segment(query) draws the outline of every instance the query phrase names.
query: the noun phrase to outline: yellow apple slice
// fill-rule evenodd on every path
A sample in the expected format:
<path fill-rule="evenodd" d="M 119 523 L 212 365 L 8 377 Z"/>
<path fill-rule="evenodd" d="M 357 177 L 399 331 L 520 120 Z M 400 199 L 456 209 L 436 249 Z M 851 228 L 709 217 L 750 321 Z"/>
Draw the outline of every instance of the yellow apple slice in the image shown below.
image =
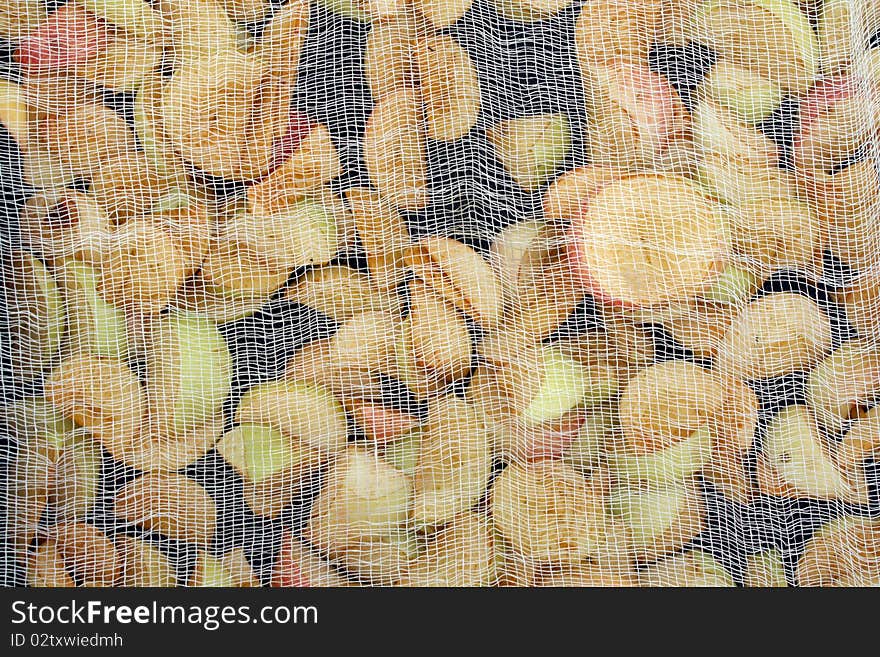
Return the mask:
<path fill-rule="evenodd" d="M 438 29 L 450 26 L 460 19 L 463 15 L 467 13 L 473 4 L 473 0 L 418 0 L 416 4 L 420 12 L 428 21 L 432 26 Z"/>
<path fill-rule="evenodd" d="M 880 577 L 880 554 L 877 546 L 880 539 L 880 523 L 873 519 L 850 516 L 845 516 L 834 520 L 819 529 L 807 544 L 797 566 L 797 582 L 799 586 L 854 586 L 876 583 Z"/>
<path fill-rule="evenodd" d="M 836 451 L 835 460 L 841 470 L 847 478 L 855 492 L 852 496 L 857 504 L 870 504 L 870 488 L 864 472 L 865 462 L 876 457 L 880 450 L 880 407 L 874 407 L 855 422 L 850 430 L 845 434 Z"/>
<path fill-rule="evenodd" d="M 781 554 L 775 549 L 765 551 L 747 556 L 743 577 L 744 586 L 765 588 L 772 587 L 787 587 L 788 585 Z"/>
<path fill-rule="evenodd" d="M 389 295 L 379 293 L 372 287 L 370 277 L 363 272 L 339 265 L 332 265 L 308 270 L 287 292 L 287 299 L 315 309 L 341 323 L 345 323 L 355 315 L 372 310 L 378 310 L 396 314 L 396 300 Z"/>
<path fill-rule="evenodd" d="M 641 586 L 656 587 L 734 587 L 735 583 L 729 572 L 709 554 L 699 550 L 695 550 L 684 554 L 673 556 L 654 565 L 639 574 L 639 582 Z"/>
<path fill-rule="evenodd" d="M 603 64 L 615 57 L 633 61 L 645 61 L 662 25 L 664 17 L 669 15 L 668 4 L 663 0 L 636 0 L 623 5 L 615 0 L 591 0 L 584 4 L 575 26 L 575 38 L 578 59 L 583 73 L 588 77 L 595 66 Z"/>
<path fill-rule="evenodd" d="M 570 5 L 574 0 L 494 0 L 495 9 L 503 16 L 512 20 L 527 22 L 533 22 L 548 19 Z"/>
<path fill-rule="evenodd" d="M 292 0 L 276 13 L 265 27 L 257 44 L 256 53 L 268 62 L 269 69 L 284 78 L 292 85 L 296 83 L 301 50 L 309 27 L 309 3 L 302 0 Z M 265 11 L 270 3 L 261 1 L 256 5 Z"/>
<path fill-rule="evenodd" d="M 28 586 L 43 588 L 72 588 L 76 586 L 74 579 L 67 570 L 61 555 L 58 551 L 57 544 L 54 540 L 47 540 L 36 547 L 35 551 L 28 556 L 26 580 Z"/>
<path fill-rule="evenodd" d="M 177 583 L 177 578 L 174 567 L 168 557 L 153 544 L 137 538 L 125 536 L 121 536 L 116 538 L 116 544 L 123 564 L 122 585 L 128 587 L 174 587 Z"/>
<path fill-rule="evenodd" d="M 562 114 L 543 114 L 505 120 L 488 129 L 486 135 L 497 157 L 514 180 L 526 190 L 533 191 L 542 186 L 559 168 L 571 147 L 571 129 L 567 117 Z"/>
<path fill-rule="evenodd" d="M 415 57 L 420 83 L 420 89 L 425 107 L 426 133 L 429 138 L 442 141 L 453 141 L 466 135 L 476 123 L 481 107 L 480 87 L 476 69 L 467 52 L 449 35 L 439 34 L 421 39 L 416 46 Z"/>
<path fill-rule="evenodd" d="M 833 433 L 839 433 L 844 429 L 848 420 L 855 419 L 863 414 L 866 407 L 872 405 L 880 391 L 880 353 L 871 341 L 856 340 L 845 343 L 822 361 L 811 373 L 807 381 L 805 390 L 807 402 L 820 424 Z"/>
<path fill-rule="evenodd" d="M 48 14 L 47 8 L 41 0 L 9 0 L 0 5 L 0 34 L 6 39 L 13 39 L 18 38 L 29 32 L 45 20 Z"/>
<path fill-rule="evenodd" d="M 408 574 L 405 585 L 412 586 L 467 587 L 492 585 L 496 577 L 496 562 L 493 537 L 490 524 L 484 517 L 472 512 L 467 512 L 455 518 L 452 522 L 429 537 L 426 545 L 409 565 Z"/>
<path fill-rule="evenodd" d="M 719 269 L 719 262 L 726 250 L 726 233 L 721 210 L 699 192 L 692 182 L 677 176 L 639 175 L 610 183 L 595 194 L 572 224 L 569 245 L 572 261 L 590 291 L 602 301 L 625 305 L 652 305 L 692 296 L 712 281 Z"/>
<path fill-rule="evenodd" d="M 416 51 L 419 38 L 426 32 L 415 16 L 407 11 L 373 23 L 366 41 L 364 57 L 364 70 L 373 100 L 377 102 L 393 92 L 415 87 L 420 75 L 416 67 Z"/>
<path fill-rule="evenodd" d="M 103 458 L 101 444 L 83 432 L 60 453 L 55 465 L 55 488 L 53 500 L 59 519 L 68 521 L 84 519 L 93 507 L 97 498 Z"/>
<path fill-rule="evenodd" d="M 136 90 L 140 85 L 160 64 L 163 56 L 163 49 L 159 43 L 134 37 L 123 32 L 115 34 L 105 48 L 95 57 L 76 69 L 77 74 L 97 84 L 117 92 Z"/>

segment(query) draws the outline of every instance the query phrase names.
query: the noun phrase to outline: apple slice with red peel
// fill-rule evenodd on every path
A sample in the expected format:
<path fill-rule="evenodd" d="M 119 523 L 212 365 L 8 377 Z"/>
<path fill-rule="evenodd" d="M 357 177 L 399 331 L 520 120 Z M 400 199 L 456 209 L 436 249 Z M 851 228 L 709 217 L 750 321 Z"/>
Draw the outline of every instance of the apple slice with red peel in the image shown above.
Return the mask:
<path fill-rule="evenodd" d="M 406 210 L 417 210 L 425 207 L 428 201 L 427 172 L 423 101 L 419 91 L 412 89 L 400 89 L 383 97 L 375 106 L 367 122 L 363 144 L 364 159 L 371 180 L 380 192 L 399 207 Z"/>
<path fill-rule="evenodd" d="M 797 371 L 808 371 L 831 350 L 832 340 L 830 320 L 817 303 L 805 296 L 793 293 L 775 293 L 752 302 L 744 310 L 740 316 L 733 321 L 718 350 L 717 367 L 719 371 L 747 380 L 755 380 L 779 377 Z"/>
<path fill-rule="evenodd" d="M 753 72 L 778 85 L 785 93 L 799 94 L 804 92 L 818 75 L 820 62 L 820 43 L 807 17 L 793 0 L 705 0 L 697 9 L 693 18 L 693 37 L 696 41 L 711 46 L 720 56 Z"/>
<path fill-rule="evenodd" d="M 415 415 L 380 404 L 360 401 L 354 401 L 349 404 L 349 408 L 357 425 L 365 434 L 368 439 L 380 445 L 396 442 L 418 426 L 421 422 Z"/>
<path fill-rule="evenodd" d="M 850 420 L 859 418 L 880 396 L 880 352 L 871 340 L 857 340 L 847 342 L 830 354 L 812 370 L 805 386 L 806 401 L 819 423 L 833 434 L 842 433 Z"/>
<path fill-rule="evenodd" d="M 1 286 L 4 299 L 5 315 L 8 328 L 6 352 L 8 365 L 19 382 L 33 381 L 59 361 L 66 321 L 66 309 L 62 292 L 43 263 L 26 252 L 16 250 L 6 255 Z"/>
<path fill-rule="evenodd" d="M 60 7 L 51 13 L 47 19 L 21 40 L 14 55 L 15 61 L 29 70 L 64 69 L 81 65 L 98 55 L 107 45 L 112 37 L 112 28 L 101 18 L 77 2 L 71 2 Z"/>
<path fill-rule="evenodd" d="M 590 96 L 589 151 L 594 163 L 609 165 L 623 170 L 651 165 L 676 135 L 684 134 L 689 128 L 689 116 L 676 91 L 665 78 L 644 64 L 621 60 L 593 68 L 586 84 Z"/>
<path fill-rule="evenodd" d="M 310 548 L 290 532 L 284 532 L 279 552 L 272 570 L 271 586 L 283 588 L 302 587 L 337 587 L 352 586 L 351 582 L 343 577 L 335 568 L 312 552 Z"/>
<path fill-rule="evenodd" d="M 571 262 L 587 289 L 602 303 L 614 306 L 633 306 L 659 304 L 695 295 L 711 283 L 721 269 L 720 264 L 727 249 L 725 223 L 721 209 L 700 193 L 694 183 L 681 176 L 634 175 L 607 184 L 594 195 L 573 222 L 569 234 L 569 255 Z"/>
<path fill-rule="evenodd" d="M 152 543 L 137 538 L 126 536 L 121 536 L 116 538 L 115 542 L 122 561 L 122 585 L 128 587 L 173 587 L 177 585 L 177 578 L 175 570 L 169 558 Z"/>
<path fill-rule="evenodd" d="M 601 188 L 624 175 L 619 171 L 609 166 L 597 165 L 589 165 L 568 171 L 559 176 L 548 188 L 544 195 L 543 204 L 544 218 L 548 225 L 555 226 L 567 223 L 580 215 L 587 203 Z"/>
<path fill-rule="evenodd" d="M 475 125 L 481 108 L 480 86 L 476 68 L 469 55 L 453 37 L 445 34 L 424 37 L 417 43 L 415 53 L 415 64 L 418 70 L 420 89 L 425 108 L 426 133 L 429 138 L 442 141 L 453 141 L 466 135 Z"/>
<path fill-rule="evenodd" d="M 765 494 L 786 497 L 808 497 L 812 498 L 850 500 L 854 492 L 847 479 L 837 467 L 828 448 L 823 442 L 817 422 L 806 406 L 797 405 L 785 408 L 771 420 L 766 432 L 762 452 L 759 457 L 757 467 L 758 488 Z"/>
<path fill-rule="evenodd" d="M 783 91 L 778 85 L 747 68 L 729 61 L 722 60 L 715 65 L 704 80 L 698 93 L 703 94 L 734 113 L 739 119 L 749 124 L 756 124 L 765 120 L 781 105 L 783 98 Z"/>
<path fill-rule="evenodd" d="M 544 114 L 505 120 L 488 129 L 486 135 L 495 152 L 496 156 L 514 180 L 526 190 L 533 191 L 541 187 L 561 166 L 571 147 L 571 130 L 567 116 L 561 114 Z"/>

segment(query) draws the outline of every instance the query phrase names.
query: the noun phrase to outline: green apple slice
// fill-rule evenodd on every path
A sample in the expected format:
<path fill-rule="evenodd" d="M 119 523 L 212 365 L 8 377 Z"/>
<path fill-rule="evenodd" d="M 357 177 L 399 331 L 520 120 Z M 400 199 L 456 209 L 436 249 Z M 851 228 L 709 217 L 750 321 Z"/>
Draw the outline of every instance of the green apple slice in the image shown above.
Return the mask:
<path fill-rule="evenodd" d="M 610 467 L 618 478 L 628 481 L 635 480 L 648 480 L 658 482 L 683 481 L 703 468 L 711 456 L 713 440 L 712 431 L 707 427 L 702 427 L 692 433 L 690 437 L 670 447 L 645 455 L 636 455 L 621 453 L 610 455 Z"/>
<path fill-rule="evenodd" d="M 246 481 L 257 483 L 265 480 L 277 474 L 291 470 L 303 461 L 303 451 L 292 441 L 278 430 L 269 427 L 252 424 L 243 424 L 226 433 L 216 445 L 216 449 L 224 458 Z"/>
<path fill-rule="evenodd" d="M 767 551 L 749 555 L 746 559 L 743 577 L 745 587 L 784 587 L 788 586 L 781 554 L 775 548 Z"/>
<path fill-rule="evenodd" d="M 880 350 L 872 343 L 860 340 L 847 342 L 827 357 L 812 371 L 806 384 L 806 394 L 807 402 L 818 420 L 825 428 L 835 433 L 843 431 L 848 420 L 858 416 L 860 407 L 871 405 L 880 393 Z"/>
<path fill-rule="evenodd" d="M 13 402 L 0 408 L 0 427 L 9 431 L 18 442 L 40 446 L 40 451 L 53 462 L 64 449 L 73 442 L 76 423 L 63 415 L 59 409 L 42 397 L 30 397 Z"/>
<path fill-rule="evenodd" d="M 386 461 L 394 468 L 410 476 L 414 473 L 418 464 L 421 442 L 423 431 L 420 429 L 415 429 L 387 445 L 384 450 L 383 455 Z"/>
<path fill-rule="evenodd" d="M 102 468 L 103 452 L 100 443 L 81 431 L 76 434 L 77 439 L 63 450 L 56 462 L 56 481 L 53 499 L 60 520 L 82 520 L 93 507 L 97 498 L 98 488 Z"/>
<path fill-rule="evenodd" d="M 67 339 L 71 349 L 88 351 L 98 356 L 123 360 L 128 357 L 129 346 L 125 311 L 106 302 L 97 290 L 98 274 L 92 266 L 83 262 L 71 259 L 63 262 L 57 269 L 58 281 L 65 291 L 68 326 Z"/>
<path fill-rule="evenodd" d="M 748 69 L 728 61 L 722 60 L 715 65 L 702 84 L 702 92 L 724 107 L 728 108 L 741 120 L 747 123 L 755 124 L 765 120 L 779 107 L 783 99 L 783 91 L 777 84 Z"/>
<path fill-rule="evenodd" d="M 763 457 L 769 466 L 775 470 L 782 482 L 792 487 L 801 494 L 819 498 L 847 498 L 852 491 L 846 479 L 835 465 L 823 444 L 816 422 L 806 406 L 796 405 L 786 408 L 773 418 L 767 429 L 763 447 Z"/>
<path fill-rule="evenodd" d="M 608 406 L 602 406 L 590 410 L 578 430 L 577 434 L 563 453 L 563 462 L 585 473 L 591 472 L 598 464 L 605 452 L 607 441 L 613 438 L 616 427 L 616 413 Z"/>
<path fill-rule="evenodd" d="M 123 563 L 123 586 L 130 587 L 172 587 L 176 585 L 177 581 L 175 570 L 168 557 L 154 545 L 141 539 L 125 536 L 120 536 L 115 539 L 118 550 L 122 557 Z"/>
<path fill-rule="evenodd" d="M 528 190 L 537 190 L 560 167 L 571 146 L 571 132 L 569 122 L 564 114 L 546 114 L 503 121 L 486 131 L 487 138 L 494 148 L 497 156 L 505 168 L 519 185 Z"/>
<path fill-rule="evenodd" d="M 181 313 L 172 313 L 162 317 L 157 324 L 151 337 L 154 346 L 147 364 L 147 389 L 148 395 L 162 422 L 174 431 L 182 433 L 189 429 L 206 423 L 218 413 L 231 388 L 232 360 L 227 344 L 214 322 L 209 319 Z"/>
<path fill-rule="evenodd" d="M 691 500 L 685 484 L 679 481 L 665 481 L 661 483 L 654 482 L 637 488 L 627 484 L 620 485 L 613 489 L 608 499 L 607 507 L 612 516 L 616 517 L 629 527 L 635 544 L 645 546 L 649 545 L 673 526 Z"/>
<path fill-rule="evenodd" d="M 721 273 L 701 295 L 702 299 L 719 303 L 734 304 L 745 304 L 761 286 L 761 280 L 755 273 L 743 268 L 728 264 Z"/>

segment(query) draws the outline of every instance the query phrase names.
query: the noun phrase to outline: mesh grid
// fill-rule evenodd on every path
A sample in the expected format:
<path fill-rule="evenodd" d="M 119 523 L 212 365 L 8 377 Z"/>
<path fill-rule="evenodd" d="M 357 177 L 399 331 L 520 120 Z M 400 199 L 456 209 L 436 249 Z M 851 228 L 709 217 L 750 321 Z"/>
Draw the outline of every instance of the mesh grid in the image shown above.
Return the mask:
<path fill-rule="evenodd" d="M 880 584 L 880 529 L 875 454 L 880 448 L 880 228 L 877 159 L 880 5 L 876 0 L 353 0 L 0 0 L 0 170 L 3 194 L 2 267 L 2 582 L 8 586 L 863 586 Z"/>

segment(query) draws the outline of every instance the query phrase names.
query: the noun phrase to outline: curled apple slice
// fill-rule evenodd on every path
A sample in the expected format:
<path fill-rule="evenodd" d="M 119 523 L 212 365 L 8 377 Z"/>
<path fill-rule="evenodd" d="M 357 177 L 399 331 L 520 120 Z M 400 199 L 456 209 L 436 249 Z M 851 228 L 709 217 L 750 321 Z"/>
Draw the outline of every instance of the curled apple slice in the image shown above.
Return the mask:
<path fill-rule="evenodd" d="M 418 40 L 426 31 L 411 12 L 403 12 L 396 15 L 373 23 L 366 41 L 364 57 L 364 70 L 373 100 L 378 101 L 392 93 L 414 87 L 419 77 L 415 59 Z M 442 2 L 437 4 L 447 5 L 451 3 Z"/>
<path fill-rule="evenodd" d="M 802 193 L 795 174 L 777 167 L 759 166 L 744 166 L 729 157 L 716 154 L 703 152 L 698 163 L 695 178 L 710 196 L 722 202 L 735 206 L 757 202 L 769 199 L 784 199 L 793 200 L 801 198 Z"/>
<path fill-rule="evenodd" d="M 130 219 L 140 218 L 149 213 L 174 187 L 173 172 L 167 175 L 156 170 L 145 154 L 139 151 L 125 151 L 102 163 L 93 176 L 90 191 L 112 220 L 121 225 Z"/>
<path fill-rule="evenodd" d="M 709 460 L 713 444 L 712 432 L 707 426 L 693 432 L 691 436 L 667 448 L 645 455 L 635 455 L 622 452 L 609 455 L 609 467 L 620 481 L 647 480 L 657 482 L 680 481 L 686 480 L 702 469 Z"/>
<path fill-rule="evenodd" d="M 364 249 L 371 280 L 374 287 L 381 292 L 389 292 L 403 281 L 406 273 L 404 266 L 404 252 L 411 240 L 408 228 L 394 206 L 376 192 L 368 188 L 353 188 L 346 192 L 345 197 L 353 215 L 358 237 Z"/>
<path fill-rule="evenodd" d="M 427 237 L 418 242 L 405 254 L 405 261 L 417 278 L 422 280 L 433 292 L 444 298 L 485 327 L 490 327 L 499 320 L 503 307 L 503 291 L 500 283 L 490 264 L 477 252 L 463 243 L 451 239 L 439 237 Z"/>
<path fill-rule="evenodd" d="M 589 473 L 598 467 L 600 462 L 604 457 L 608 447 L 619 435 L 615 410 L 610 404 L 590 409 L 585 415 L 582 422 L 570 443 L 566 446 L 561 458 L 564 462 L 585 474 Z"/>
<path fill-rule="evenodd" d="M 203 56 L 237 50 L 239 41 L 236 25 L 217 0 L 201 0 L 194 2 L 187 0 L 156 0 L 154 5 L 161 14 L 166 24 L 171 26 L 171 53 L 182 62 L 196 60 Z"/>
<path fill-rule="evenodd" d="M 467 510 L 477 502 L 488 484 L 492 466 L 491 433 L 483 415 L 473 405 L 453 397 L 444 397 L 436 402 L 430 411 L 420 437 L 418 464 L 413 474 L 414 490 L 412 518 L 417 525 L 423 527 L 437 527 L 445 524 L 458 514 Z"/>
<path fill-rule="evenodd" d="M 641 586 L 658 587 L 734 587 L 735 583 L 730 573 L 715 559 L 708 553 L 698 550 L 694 550 L 687 553 L 671 557 L 659 562 L 639 574 L 639 582 Z"/>
<path fill-rule="evenodd" d="M 817 303 L 802 295 L 791 293 L 775 293 L 757 300 L 748 305 L 740 316 L 733 321 L 718 351 L 718 370 L 749 380 L 764 379 L 782 376 L 792 372 L 809 370 L 831 349 L 832 341 L 830 320 Z"/>
<path fill-rule="evenodd" d="M 717 273 L 719 261 L 726 248 L 726 235 L 720 209 L 703 196 L 689 180 L 675 176 L 642 175 L 629 177 L 607 185 L 597 192 L 574 221 L 569 235 L 571 260 L 588 289 L 601 300 L 624 305 L 651 305 L 692 296 L 708 284 Z M 649 207 L 645 205 L 645 199 L 650 199 Z"/>
<path fill-rule="evenodd" d="M 571 147 L 571 128 L 567 117 L 562 114 L 543 114 L 505 120 L 488 129 L 486 135 L 497 157 L 516 183 L 525 189 L 531 191 L 538 189 L 559 169 Z"/>
<path fill-rule="evenodd" d="M 817 422 L 806 406 L 794 405 L 785 408 L 770 421 L 763 443 L 763 449 L 757 463 L 757 477 L 759 489 L 766 494 L 787 497 L 808 497 L 822 499 L 838 499 L 851 500 L 854 492 L 843 473 L 836 467 L 830 451 L 823 441 Z"/>
<path fill-rule="evenodd" d="M 262 585 L 254 573 L 241 548 L 235 548 L 218 558 L 206 552 L 199 552 L 195 566 L 187 586 L 204 587 L 258 587 Z"/>
<path fill-rule="evenodd" d="M 734 303 L 716 303 L 695 299 L 674 302 L 664 306 L 639 309 L 632 314 L 632 319 L 640 323 L 658 325 L 662 326 L 674 339 L 693 352 L 695 357 L 711 358 L 716 354 L 728 329 L 741 310 L 741 305 Z"/>
<path fill-rule="evenodd" d="M 105 444 L 128 440 L 138 433 L 146 408 L 145 393 L 139 380 L 123 363 L 114 359 L 102 358 L 81 352 L 67 359 L 52 372 L 45 385 L 46 399 Z"/>
<path fill-rule="evenodd" d="M 283 77 L 292 85 L 296 83 L 301 50 L 309 27 L 309 3 L 299 0 L 293 0 L 273 15 L 261 34 L 256 51 L 268 64 L 271 71 Z M 258 2 L 258 9 L 265 11 L 269 6 L 269 2 Z"/>
<path fill-rule="evenodd" d="M 836 294 L 835 299 L 845 310 L 847 320 L 855 328 L 859 338 L 868 339 L 873 335 L 877 335 L 880 330 L 880 276 L 870 273 L 859 277 Z"/>
<path fill-rule="evenodd" d="M 347 580 L 332 566 L 326 561 L 320 558 L 305 544 L 290 532 L 284 532 L 280 549 L 272 570 L 271 587 L 335 587 L 352 586 L 351 582 Z"/>
<path fill-rule="evenodd" d="M 67 522 L 56 525 L 53 529 L 50 539 L 54 541 L 57 551 L 64 563 L 65 567 L 82 586 L 91 587 L 103 587 L 114 586 L 118 581 L 122 573 L 122 562 L 114 545 L 106 535 L 94 525 L 78 522 Z"/>
<path fill-rule="evenodd" d="M 566 564 L 562 568 L 540 575 L 537 585 L 542 587 L 569 588 L 624 587 L 633 587 L 638 585 L 638 578 L 636 572 L 623 568 L 608 568 L 585 562 L 586 563 L 572 565 Z"/>
<path fill-rule="evenodd" d="M 746 562 L 743 574 L 743 584 L 747 587 L 758 587 L 763 588 L 788 586 L 785 570 L 781 554 L 776 549 L 766 550 L 766 551 L 750 555 L 746 558 Z"/>
<path fill-rule="evenodd" d="M 668 3 L 663 0 L 637 0 L 623 5 L 613 0 L 591 0 L 584 4 L 575 26 L 575 38 L 578 59 L 583 73 L 589 76 L 595 66 L 607 63 L 612 58 L 621 58 L 633 61 L 646 61 L 650 49 L 657 37 L 665 16 L 669 15 Z"/>
<path fill-rule="evenodd" d="M 44 588 L 72 588 L 77 585 L 65 566 L 63 558 L 59 552 L 56 540 L 47 540 L 36 547 L 35 551 L 28 556 L 26 580 L 28 586 Z"/>
<path fill-rule="evenodd" d="M 428 138 L 444 141 L 453 141 L 466 135 L 476 123 L 481 107 L 480 87 L 476 69 L 467 52 L 450 35 L 438 34 L 421 39 L 416 46 L 415 63 L 418 69 L 421 93 L 425 107 L 426 130 Z"/>
<path fill-rule="evenodd" d="M 539 562 L 563 562 L 582 561 L 598 552 L 603 526 L 602 498 L 588 479 L 572 468 L 557 461 L 545 461 L 531 465 L 511 464 L 495 479 L 490 493 L 492 514 L 496 526 L 514 550 L 527 559 Z"/>
<path fill-rule="evenodd" d="M 818 75 L 820 60 L 820 48 L 819 41 L 806 16 L 793 0 L 704 0 L 693 16 L 693 39 L 712 47 L 723 57 L 779 85 L 785 92 L 796 94 L 804 92 Z"/>
<path fill-rule="evenodd" d="M 702 84 L 700 93 L 704 94 L 722 106 L 731 110 L 738 118 L 747 123 L 756 124 L 768 118 L 780 105 L 783 99 L 783 91 L 777 84 L 744 67 L 723 59 L 714 66 Z"/>
<path fill-rule="evenodd" d="M 134 524 L 148 530 L 157 532 L 173 540 L 179 540 L 206 547 L 213 537 L 216 524 L 216 505 L 201 485 L 183 475 L 166 472 L 154 472 L 145 474 L 131 481 L 117 492 L 114 503 L 114 514 L 122 521 Z"/>
<path fill-rule="evenodd" d="M 77 0 L 80 4 L 118 29 L 147 40 L 162 41 L 166 30 L 161 14 L 157 11 L 146 0 Z"/>
<path fill-rule="evenodd" d="M 122 562 L 122 585 L 128 587 L 173 587 L 177 585 L 177 578 L 175 569 L 167 555 L 151 543 L 134 537 L 122 536 L 116 538 L 116 546 Z"/>
<path fill-rule="evenodd" d="M 692 436 L 694 432 L 708 424 L 723 403 L 725 392 L 722 380 L 715 374 L 687 361 L 674 360 L 657 364 L 644 369 L 631 379 L 623 390 L 619 403 L 621 429 L 627 442 L 627 451 L 636 454 L 647 454 L 669 447 Z"/>
<path fill-rule="evenodd" d="M 876 583 L 880 578 L 880 524 L 875 520 L 852 516 L 844 516 L 833 521 L 820 528 L 807 544 L 797 566 L 797 582 L 799 586 L 862 586 Z"/>
<path fill-rule="evenodd" d="M 76 69 L 77 74 L 92 82 L 117 92 L 135 91 L 140 85 L 161 63 L 164 51 L 161 42 L 152 41 L 136 37 L 126 33 L 118 31 L 110 37 L 106 46 L 98 55 Z"/>
<path fill-rule="evenodd" d="M 825 358 L 811 373 L 806 383 L 806 400 L 820 424 L 834 434 L 842 432 L 848 421 L 860 417 L 876 400 L 880 390 L 880 353 L 871 341 L 858 340 L 847 342 Z"/>
<path fill-rule="evenodd" d="M 375 309 L 397 315 L 397 298 L 377 292 L 372 286 L 370 277 L 361 271 L 338 265 L 330 265 L 309 270 L 290 287 L 286 294 L 288 299 L 317 310 L 340 323 L 344 323 L 356 315 Z"/>
<path fill-rule="evenodd" d="M 138 142 L 155 169 L 164 175 L 182 167 L 182 158 L 174 151 L 162 126 L 161 102 L 165 84 L 167 79 L 155 71 L 143 79 L 135 95 L 133 109 L 133 116 L 134 128 Z"/>
<path fill-rule="evenodd" d="M 11 545 L 19 556 L 24 555 L 30 544 L 40 531 L 40 521 L 47 509 L 56 485 L 56 476 L 53 450 L 51 443 L 38 436 L 33 435 L 29 436 L 23 431 L 18 431 L 15 437 L 18 443 L 18 447 L 13 457 L 9 459 L 7 493 L 7 534 Z M 15 418 L 26 421 L 30 418 Z"/>
<path fill-rule="evenodd" d="M 769 168 L 775 167 L 779 157 L 778 147 L 771 139 L 753 127 L 740 121 L 733 112 L 705 98 L 700 102 L 694 112 L 693 124 L 694 140 L 700 154 L 709 157 L 715 157 L 747 170 Z"/>
<path fill-rule="evenodd" d="M 586 82 L 590 97 L 589 149 L 594 163 L 625 169 L 650 165 L 662 152 L 673 138 L 686 132 L 689 127 L 689 116 L 676 91 L 665 78 L 644 64 L 621 60 L 594 67 Z"/>
<path fill-rule="evenodd" d="M 880 407 L 874 407 L 854 423 L 852 427 L 845 435 L 837 447 L 835 458 L 837 465 L 847 478 L 855 492 L 853 496 L 858 504 L 870 504 L 870 494 L 869 483 L 866 479 L 864 471 L 865 462 L 876 457 L 880 450 Z"/>
<path fill-rule="evenodd" d="M 595 165 L 589 165 L 563 173 L 550 185 L 545 193 L 543 201 L 544 220 L 550 225 L 557 225 L 566 223 L 580 215 L 583 207 L 592 196 L 607 184 L 622 176 L 620 172 L 609 166 Z"/>
<path fill-rule="evenodd" d="M 490 525 L 486 518 L 473 512 L 466 512 L 435 533 L 429 536 L 424 547 L 409 565 L 408 574 L 404 584 L 409 586 L 470 587 L 492 585 L 496 578 L 496 561 L 493 536 Z"/>
<path fill-rule="evenodd" d="M 420 12 L 428 21 L 432 26 L 438 29 L 450 26 L 460 19 L 463 15 L 467 13 L 473 4 L 473 0 L 418 0 L 417 5 Z"/>
<path fill-rule="evenodd" d="M 96 502 L 102 466 L 103 455 L 100 443 L 83 433 L 79 435 L 60 454 L 55 464 L 55 486 L 53 501 L 59 519 L 71 521 L 84 519 Z"/>
<path fill-rule="evenodd" d="M 428 201 L 427 168 L 425 149 L 425 134 L 422 96 L 417 90 L 400 89 L 383 97 L 375 106 L 367 122 L 363 145 L 363 153 L 370 179 L 383 195 L 402 209 L 417 210 L 425 207 Z"/>

